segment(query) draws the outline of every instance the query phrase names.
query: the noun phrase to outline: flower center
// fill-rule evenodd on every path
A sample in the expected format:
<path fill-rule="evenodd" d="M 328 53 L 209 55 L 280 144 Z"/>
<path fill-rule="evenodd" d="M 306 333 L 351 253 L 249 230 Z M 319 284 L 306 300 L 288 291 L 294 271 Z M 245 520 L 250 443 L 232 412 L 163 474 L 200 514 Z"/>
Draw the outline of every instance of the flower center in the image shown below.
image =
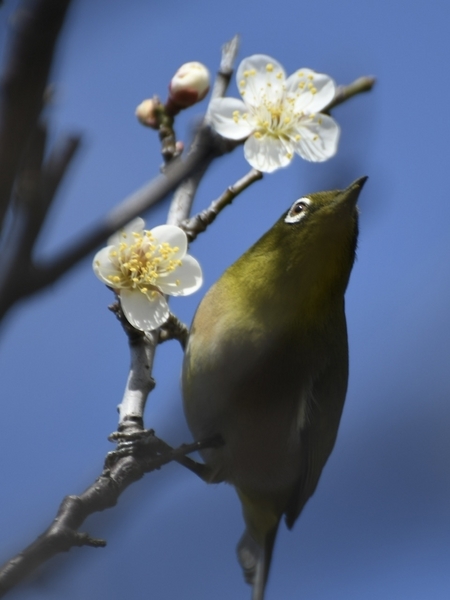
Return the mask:
<path fill-rule="evenodd" d="M 135 242 L 131 244 L 124 241 L 110 251 L 110 259 L 117 268 L 118 273 L 108 277 L 113 287 L 136 289 L 150 296 L 154 296 L 158 290 L 157 279 L 163 275 L 173 271 L 182 264 L 181 260 L 172 257 L 179 251 L 179 247 L 173 247 L 167 242 L 160 243 L 155 239 L 150 231 L 145 231 L 138 233 L 132 233 Z"/>
<path fill-rule="evenodd" d="M 288 98 L 284 98 L 275 103 L 267 99 L 263 99 L 262 103 L 256 112 L 256 126 L 259 133 L 278 137 L 283 136 L 287 136 L 302 114 L 295 114 L 292 103 L 290 103 Z"/>

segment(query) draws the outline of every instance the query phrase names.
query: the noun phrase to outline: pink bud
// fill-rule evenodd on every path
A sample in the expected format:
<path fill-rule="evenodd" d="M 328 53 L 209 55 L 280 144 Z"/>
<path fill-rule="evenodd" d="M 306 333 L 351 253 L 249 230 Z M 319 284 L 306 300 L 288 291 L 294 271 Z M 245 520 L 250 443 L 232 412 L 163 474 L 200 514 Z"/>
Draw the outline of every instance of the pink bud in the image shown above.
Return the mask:
<path fill-rule="evenodd" d="M 175 114 L 181 109 L 189 107 L 202 100 L 208 94 L 210 83 L 210 78 L 208 69 L 202 64 L 198 62 L 189 62 L 180 67 L 172 79 L 169 86 L 169 99 L 166 106 L 170 113 Z"/>

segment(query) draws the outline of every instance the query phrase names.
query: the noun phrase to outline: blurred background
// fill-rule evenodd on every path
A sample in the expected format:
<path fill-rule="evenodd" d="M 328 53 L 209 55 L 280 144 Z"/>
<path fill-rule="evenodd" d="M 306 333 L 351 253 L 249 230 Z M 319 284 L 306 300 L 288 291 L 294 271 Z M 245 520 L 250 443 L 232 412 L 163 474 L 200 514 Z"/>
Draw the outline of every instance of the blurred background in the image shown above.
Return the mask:
<path fill-rule="evenodd" d="M 290 167 L 266 176 L 240 196 L 192 246 L 191 252 L 203 265 L 205 282 L 199 294 L 171 303 L 175 313 L 189 323 L 202 295 L 227 267 L 264 232 L 297 197 L 317 190 L 347 186 L 355 177 L 370 175 L 360 199 L 361 219 L 358 256 L 347 294 L 351 372 L 348 396 L 336 447 L 323 473 L 319 487 L 291 533 L 281 526 L 267 593 L 267 599 L 341 600 L 448 599 L 450 591 L 449 549 L 450 541 L 450 318 L 449 151 L 448 2 L 321 0 L 305 4 L 288 0 L 270 2 L 230 0 L 226 3 L 174 0 L 75 0 L 62 36 L 54 72 L 55 101 L 48 113 L 54 136 L 66 131 L 82 132 L 84 144 L 62 188 L 39 247 L 43 256 L 53 253 L 158 172 L 161 161 L 156 133 L 139 125 L 133 113 L 138 103 L 156 93 L 165 98 L 169 78 L 185 61 L 200 60 L 214 73 L 219 65 L 221 45 L 238 32 L 242 37 L 239 60 L 256 52 L 271 55 L 283 64 L 288 74 L 303 66 L 331 75 L 338 83 L 349 83 L 361 75 L 376 75 L 374 92 L 356 97 L 332 112 L 343 130 L 338 155 L 325 164 L 309 164 L 296 157 Z M 2 392 L 0 451 L 0 559 L 2 563 L 33 540 L 51 522 L 63 496 L 82 492 L 101 471 L 105 453 L 114 447 L 106 440 L 117 424 L 116 408 L 126 382 L 129 358 L 126 337 L 107 307 L 113 295 L 95 279 L 88 259 L 52 288 L 14 309 L 1 332 L 0 373 Z M 90 518 L 84 529 L 109 541 L 105 549 L 82 548 L 57 558 L 9 595 L 22 600 L 132 597 L 136 599 L 249 599 L 235 556 L 235 546 L 243 528 L 239 504 L 230 486 L 208 486 L 177 465 L 170 465 L 128 488 L 116 508 Z M 157 386 L 147 405 L 146 424 L 173 445 L 191 440 L 183 418 L 179 386 L 182 352 L 175 341 L 158 349 L 155 371 Z M 249 170 L 240 148 L 213 165 L 199 190 L 194 210 L 202 209 Z M 6 0 L 0 10 L 0 52 L 2 57 L 19 2 Z M 181 115 L 175 125 L 179 139 L 187 141 L 206 101 Z M 168 201 L 145 216 L 150 228 L 165 221 Z M 228 94 L 237 95 L 234 79 Z"/>

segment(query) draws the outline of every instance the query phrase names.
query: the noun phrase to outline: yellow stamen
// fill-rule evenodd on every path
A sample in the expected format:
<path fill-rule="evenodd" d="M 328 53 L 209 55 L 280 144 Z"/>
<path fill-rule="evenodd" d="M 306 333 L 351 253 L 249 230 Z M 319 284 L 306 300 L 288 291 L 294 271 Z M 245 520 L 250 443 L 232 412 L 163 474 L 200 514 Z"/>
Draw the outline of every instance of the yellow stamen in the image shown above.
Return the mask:
<path fill-rule="evenodd" d="M 110 252 L 110 257 L 115 259 L 114 262 L 119 274 L 106 276 L 113 285 L 120 283 L 120 287 L 130 289 L 137 289 L 149 297 L 150 290 L 158 286 L 158 279 L 162 273 L 172 272 L 182 264 L 182 260 L 178 258 L 172 258 L 181 250 L 176 246 L 172 246 L 167 242 L 157 243 L 149 231 L 129 233 L 133 243 L 122 242 Z M 102 267 L 98 260 L 95 266 Z M 153 291 L 153 297 L 157 293 Z"/>

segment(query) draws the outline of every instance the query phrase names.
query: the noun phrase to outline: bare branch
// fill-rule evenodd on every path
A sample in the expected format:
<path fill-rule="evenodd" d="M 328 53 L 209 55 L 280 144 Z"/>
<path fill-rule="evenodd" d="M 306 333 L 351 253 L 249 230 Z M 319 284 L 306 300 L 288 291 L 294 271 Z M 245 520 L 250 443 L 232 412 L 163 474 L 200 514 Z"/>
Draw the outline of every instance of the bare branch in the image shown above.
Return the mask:
<path fill-rule="evenodd" d="M 240 40 L 239 35 L 235 35 L 232 39 L 225 43 L 222 48 L 222 56 L 219 70 L 216 77 L 211 96 L 211 99 L 219 98 L 224 96 L 232 76 L 234 69 L 234 65 L 239 49 Z"/>
<path fill-rule="evenodd" d="M 112 468 L 105 470 L 99 478 L 79 496 L 70 495 L 64 499 L 52 524 L 29 546 L 5 564 L 0 570 L 0 597 L 4 596 L 8 590 L 15 586 L 37 568 L 58 553 L 69 551 L 72 547 L 81 546 L 101 547 L 106 545 L 106 541 L 93 538 L 86 533 L 77 532 L 89 515 L 115 506 L 120 496 L 129 485 L 143 477 L 144 474 L 152 471 L 174 460 L 182 462 L 186 455 L 204 448 L 220 444 L 222 440 L 214 439 L 197 442 L 173 449 L 148 431 L 146 443 L 141 445 L 139 455 L 120 458 Z"/>
<path fill-rule="evenodd" d="M 81 137 L 76 135 L 65 135 L 60 138 L 52 149 L 50 154 L 44 166 L 42 181 L 42 196 L 46 199 L 45 208 L 45 213 L 47 213 L 62 181 L 67 172 L 80 145 L 81 141 Z"/>
<path fill-rule="evenodd" d="M 189 219 L 182 222 L 180 227 L 184 229 L 188 237 L 191 242 L 213 222 L 221 211 L 227 206 L 231 204 L 234 199 L 243 191 L 256 181 L 262 179 L 263 175 L 261 172 L 255 169 L 251 169 L 247 174 L 233 185 L 227 188 L 223 194 L 216 200 L 212 202 L 208 208 Z"/>
<path fill-rule="evenodd" d="M 55 46 L 70 0 L 36 0 L 27 3 L 21 12 L 14 38 L 9 50 L 7 65 L 0 84 L 0 230 L 9 205 L 14 181 L 24 149 L 41 113 L 44 100 L 44 94 L 51 65 Z"/>
<path fill-rule="evenodd" d="M 118 407 L 119 417 L 118 431 L 127 433 L 143 430 L 143 415 L 148 395 L 155 386 L 155 382 L 151 375 L 157 343 L 158 334 L 153 332 L 147 334 L 134 328 L 127 320 L 118 301 L 108 308 L 117 316 L 128 338 L 130 353 L 130 370 L 122 400 Z"/>
<path fill-rule="evenodd" d="M 199 142 L 196 148 L 184 162 L 177 160 L 168 165 L 166 172 L 127 198 L 107 215 L 105 219 L 66 249 L 56 253 L 57 258 L 50 262 L 24 264 L 19 271 L 10 269 L 0 274 L 0 320 L 4 316 L 11 306 L 22 297 L 28 296 L 53 283 L 80 261 L 93 252 L 114 233 L 134 218 L 165 198 L 169 192 L 188 176 L 207 165 L 217 156 L 227 151 L 220 138 L 207 127 L 203 127 L 199 136 Z M 18 220 L 13 237 L 18 240 L 24 240 L 23 224 Z M 20 254 L 20 243 L 10 246 L 12 256 L 12 251 Z"/>
<path fill-rule="evenodd" d="M 371 91 L 376 81 L 375 77 L 368 76 L 364 76 L 357 79 L 347 86 L 343 85 L 337 87 L 335 96 L 331 103 L 326 108 L 326 112 L 330 111 L 334 107 L 345 102 L 357 94 L 363 93 Z"/>
<path fill-rule="evenodd" d="M 18 219 L 13 230 L 13 238 L 18 242 L 14 250 L 14 260 L 8 264 L 13 265 L 18 261 L 24 263 L 27 256 L 31 285 L 27 288 L 20 288 L 10 272 L 3 278 L 2 315 L 18 297 L 29 294 L 53 281 L 135 216 L 164 197 L 186 177 L 194 173 L 201 167 L 206 168 L 216 154 L 222 153 L 217 144 L 223 147 L 221 140 L 203 128 L 195 149 L 184 163 L 179 161 L 171 165 L 165 174 L 129 198 L 112 212 L 91 234 L 72 246 L 54 263 L 35 266 L 31 262 L 31 253 L 48 207 L 77 145 L 78 140 L 68 140 L 62 151 L 52 154 L 44 169 L 41 168 L 45 136 L 40 136 L 41 144 L 36 144 L 31 148 L 27 173 L 37 174 L 32 186 L 22 185 L 22 206 L 31 207 L 27 214 L 39 209 L 33 231 L 30 230 L 30 220 L 25 218 Z M 185 454 L 199 449 L 203 446 L 197 443 L 174 450 L 161 441 L 164 448 L 164 457 L 154 444 L 149 446 L 150 454 L 142 456 L 142 449 L 139 445 L 140 458 L 130 457 L 119 458 L 111 471 L 107 471 L 80 497 L 66 497 L 52 526 L 30 546 L 6 564 L 0 572 L 0 596 L 37 567 L 57 553 L 81 545 L 101 546 L 105 543 L 77 530 L 87 516 L 93 512 L 113 506 L 124 489 L 143 474 L 161 466 L 172 460 L 177 460 L 195 471 L 195 461 L 185 461 Z M 120 435 L 144 432 L 142 417 L 147 395 L 154 385 L 151 373 L 153 359 L 158 337 L 155 332 L 153 339 L 128 328 L 131 357 L 131 368 L 120 412 Z M 118 454 L 121 450 L 128 454 L 137 450 L 134 443 L 131 448 L 119 440 Z M 25 255 L 20 243 L 28 239 L 28 246 Z M 7 288 L 14 290 L 14 296 L 6 293 Z M 196 471 L 203 470 L 200 464 Z M 37 167 L 31 170 L 29 165 Z"/>

